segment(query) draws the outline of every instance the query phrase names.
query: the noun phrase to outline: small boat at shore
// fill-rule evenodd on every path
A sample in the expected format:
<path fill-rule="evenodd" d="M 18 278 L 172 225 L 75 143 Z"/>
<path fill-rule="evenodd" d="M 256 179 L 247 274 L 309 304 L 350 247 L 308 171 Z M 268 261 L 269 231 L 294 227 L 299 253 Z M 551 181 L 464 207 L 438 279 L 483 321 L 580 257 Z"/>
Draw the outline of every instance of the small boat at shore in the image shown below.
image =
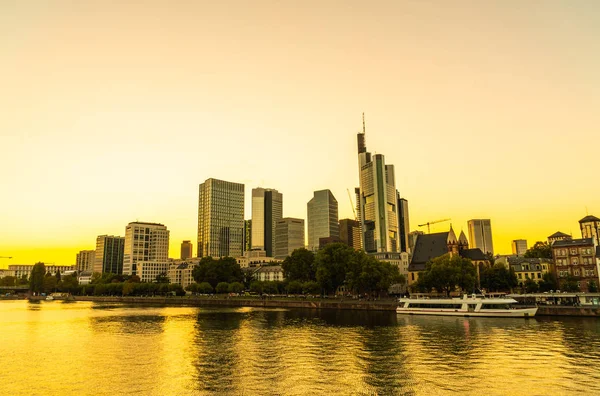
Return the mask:
<path fill-rule="evenodd" d="M 45 300 L 47 301 L 51 301 L 54 300 L 54 297 L 50 295 L 48 296 L 47 296 Z"/>
<path fill-rule="evenodd" d="M 421 315 L 459 316 L 470 317 L 534 317 L 537 311 L 538 307 L 528 308 L 520 308 L 512 306 L 518 302 L 511 298 L 486 298 L 482 296 L 473 295 L 469 296 L 465 295 L 461 298 L 399 298 L 399 305 L 396 310 L 398 314 Z"/>

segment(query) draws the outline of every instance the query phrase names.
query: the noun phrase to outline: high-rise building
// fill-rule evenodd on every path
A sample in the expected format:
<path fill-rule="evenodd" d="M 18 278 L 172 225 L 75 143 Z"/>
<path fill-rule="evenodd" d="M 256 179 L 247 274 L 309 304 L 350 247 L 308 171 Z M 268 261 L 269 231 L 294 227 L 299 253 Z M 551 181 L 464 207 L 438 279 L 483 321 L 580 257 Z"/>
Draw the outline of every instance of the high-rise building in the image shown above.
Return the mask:
<path fill-rule="evenodd" d="M 360 225 L 359 221 L 351 219 L 339 219 L 340 239 L 341 241 L 356 250 L 361 250 Z"/>
<path fill-rule="evenodd" d="M 253 250 L 252 249 L 252 220 L 245 220 L 244 223 L 244 231 L 243 236 L 244 248 L 244 252 Z"/>
<path fill-rule="evenodd" d="M 164 224 L 141 222 L 131 222 L 126 226 L 123 267 L 123 274 L 130 275 L 137 275 L 137 262 L 165 262 L 168 260 L 169 240 L 169 232 Z"/>
<path fill-rule="evenodd" d="M 597 245 L 600 245 L 600 218 L 590 215 L 588 215 L 579 221 L 581 230 L 582 238 L 590 238 L 594 240 Z"/>
<path fill-rule="evenodd" d="M 242 256 L 244 245 L 243 237 L 244 229 L 244 184 L 229 182 L 210 178 L 199 186 L 198 238 L 197 251 L 198 257 L 212 256 L 216 258 L 225 256 L 234 257 Z"/>
<path fill-rule="evenodd" d="M 181 251 L 180 258 L 181 260 L 185 260 L 193 257 L 193 245 L 190 240 L 184 240 L 181 245 Z"/>
<path fill-rule="evenodd" d="M 329 189 L 314 192 L 313 198 L 308 202 L 307 207 L 308 235 L 308 249 L 315 251 L 319 249 L 319 239 L 331 237 L 339 238 L 338 209 L 338 202 Z"/>
<path fill-rule="evenodd" d="M 123 271 L 125 237 L 102 235 L 97 237 L 95 255 L 95 260 L 93 272 L 104 273 L 122 274 Z"/>
<path fill-rule="evenodd" d="M 256 188 L 252 190 L 252 229 L 251 233 L 252 249 L 257 250 L 265 250 L 268 257 L 273 257 L 275 242 L 275 228 L 278 221 L 281 220 L 283 211 L 282 194 L 274 189 Z"/>
<path fill-rule="evenodd" d="M 471 248 L 479 248 L 482 252 L 487 253 L 493 254 L 493 247 L 492 236 L 491 223 L 490 219 L 473 219 L 468 221 L 468 226 L 469 240 Z"/>
<path fill-rule="evenodd" d="M 95 250 L 83 250 L 76 254 L 76 263 L 75 268 L 78 273 L 85 272 L 92 272 L 94 268 L 95 258 Z"/>
<path fill-rule="evenodd" d="M 386 165 L 384 155 L 378 154 L 373 155 L 367 151 L 365 138 L 364 115 L 363 117 L 363 131 L 357 135 L 358 147 L 359 176 L 360 182 L 358 202 L 359 212 L 358 216 L 361 222 L 362 244 L 365 251 L 369 253 L 380 252 L 400 252 L 397 192 L 395 182 L 394 165 Z"/>
<path fill-rule="evenodd" d="M 512 251 L 513 255 L 517 255 L 521 256 L 525 254 L 528 248 L 526 239 L 518 239 L 512 241 Z"/>
<path fill-rule="evenodd" d="M 410 231 L 409 221 L 408 202 L 406 199 L 402 198 L 397 193 L 398 201 L 397 207 L 398 209 L 398 219 L 399 221 L 398 225 L 400 246 L 400 251 L 410 253 L 409 235 Z"/>
<path fill-rule="evenodd" d="M 291 218 L 283 218 L 277 222 L 276 226 L 275 255 L 274 257 L 278 259 L 284 259 L 288 256 L 295 250 L 304 247 L 305 239 L 305 223 L 303 219 Z"/>

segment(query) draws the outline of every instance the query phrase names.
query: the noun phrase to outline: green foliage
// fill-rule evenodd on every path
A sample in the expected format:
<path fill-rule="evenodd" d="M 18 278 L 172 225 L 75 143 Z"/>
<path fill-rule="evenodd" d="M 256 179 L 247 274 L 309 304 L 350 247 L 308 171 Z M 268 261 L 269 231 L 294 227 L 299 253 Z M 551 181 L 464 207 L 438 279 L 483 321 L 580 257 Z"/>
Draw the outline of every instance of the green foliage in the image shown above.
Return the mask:
<path fill-rule="evenodd" d="M 578 279 L 573 276 L 569 274 L 565 280 L 561 282 L 561 289 L 562 291 L 573 292 L 578 292 L 581 290 L 580 289 L 577 283 Z"/>
<path fill-rule="evenodd" d="M 32 271 L 30 277 L 30 291 L 37 293 L 42 292 L 44 288 L 44 280 L 46 272 L 44 263 L 38 262 L 33 266 Z"/>
<path fill-rule="evenodd" d="M 61 281 L 62 276 L 60 272 L 61 271 L 57 271 L 55 275 L 55 276 L 57 283 Z"/>
<path fill-rule="evenodd" d="M 321 289 L 320 285 L 315 281 L 310 281 L 302 283 L 302 293 L 306 294 L 315 295 L 320 293 Z"/>
<path fill-rule="evenodd" d="M 524 283 L 524 286 L 526 293 L 535 293 L 539 291 L 539 287 L 538 283 L 534 280 L 530 278 L 527 278 Z"/>
<path fill-rule="evenodd" d="M 7 276 L 3 278 L 0 278 L 0 286 L 16 286 L 17 282 L 17 278 L 13 276 Z"/>
<path fill-rule="evenodd" d="M 263 292 L 263 282 L 258 281 L 254 281 L 250 283 L 250 288 L 249 286 L 250 292 L 255 293 L 262 294 Z"/>
<path fill-rule="evenodd" d="M 327 245 L 317 253 L 315 260 L 316 270 L 316 280 L 324 291 L 326 293 L 335 292 L 339 286 L 343 285 L 346 279 L 346 272 L 349 270 L 356 272 L 359 268 L 358 259 L 358 252 L 348 245 L 341 243 L 333 243 Z"/>
<path fill-rule="evenodd" d="M 78 289 L 78 281 L 76 276 L 74 275 L 67 275 L 63 277 L 61 281 L 59 281 L 57 286 L 57 290 L 61 292 L 65 292 L 73 294 L 77 293 Z"/>
<path fill-rule="evenodd" d="M 162 272 L 156 276 L 155 282 L 158 283 L 170 283 L 170 281 L 168 277 L 167 276 L 166 272 Z"/>
<path fill-rule="evenodd" d="M 57 280 L 55 276 L 49 275 L 51 276 L 45 276 L 43 282 L 43 286 L 44 292 L 48 293 L 53 292 L 56 290 L 57 282 Z"/>
<path fill-rule="evenodd" d="M 472 291 L 476 283 L 476 269 L 470 260 L 456 255 L 452 257 L 448 254 L 438 257 L 427 263 L 425 271 L 419 274 L 419 277 L 414 288 L 418 290 L 427 291 L 434 289 L 438 292 L 444 293 L 449 296 L 451 292 L 459 288 L 464 292 L 468 292 Z"/>
<path fill-rule="evenodd" d="M 498 263 L 486 269 L 480 273 L 481 277 L 481 286 L 488 291 L 509 291 L 518 285 L 518 282 L 516 274 L 512 268 L 508 269 L 502 264 Z"/>
<path fill-rule="evenodd" d="M 298 294 L 302 293 L 302 283 L 299 281 L 295 280 L 290 282 L 289 282 L 287 286 L 287 292 L 291 294 Z"/>
<path fill-rule="evenodd" d="M 549 244 L 546 242 L 537 241 L 530 249 L 528 249 L 524 255 L 525 258 L 541 258 L 552 259 L 552 250 Z"/>
<path fill-rule="evenodd" d="M 193 270 L 193 276 L 195 281 L 199 283 L 206 282 L 210 283 L 212 287 L 216 287 L 221 282 L 231 283 L 232 282 L 244 282 L 244 276 L 240 267 L 234 258 L 228 257 L 224 257 L 216 260 L 211 257 L 203 257 L 198 264 Z"/>
<path fill-rule="evenodd" d="M 358 293 L 366 293 L 378 292 L 389 289 L 390 286 L 395 283 L 401 283 L 405 278 L 399 274 L 398 267 L 386 262 L 379 261 L 375 257 L 367 255 L 362 252 L 355 252 L 355 256 L 356 260 L 350 261 L 346 278 L 347 287 L 351 290 Z"/>
<path fill-rule="evenodd" d="M 190 292 L 193 293 L 198 293 L 198 284 L 194 282 L 194 283 L 189 284 L 185 289 L 185 290 Z"/>
<path fill-rule="evenodd" d="M 211 284 L 207 282 L 203 282 L 198 285 L 198 292 L 202 294 L 208 294 L 212 293 L 214 289 L 213 288 Z"/>
<path fill-rule="evenodd" d="M 286 257 L 282 265 L 284 276 L 288 281 L 297 281 L 302 282 L 316 279 L 315 256 L 312 252 L 304 248 L 300 248 L 293 251 L 290 256 Z"/>
<path fill-rule="evenodd" d="M 588 292 L 589 292 L 593 293 L 598 292 L 598 286 L 595 281 L 589 281 L 588 284 Z"/>
<path fill-rule="evenodd" d="M 227 293 L 229 290 L 229 283 L 225 282 L 219 282 L 216 287 L 216 292 L 219 294 Z"/>
<path fill-rule="evenodd" d="M 547 292 L 551 290 L 555 290 L 559 289 L 557 281 L 553 273 L 545 273 L 542 279 L 539 283 L 539 288 L 541 292 Z"/>
<path fill-rule="evenodd" d="M 240 293 L 244 290 L 244 286 L 242 283 L 238 282 L 231 282 L 233 283 L 229 284 L 229 290 L 227 290 L 231 293 Z"/>

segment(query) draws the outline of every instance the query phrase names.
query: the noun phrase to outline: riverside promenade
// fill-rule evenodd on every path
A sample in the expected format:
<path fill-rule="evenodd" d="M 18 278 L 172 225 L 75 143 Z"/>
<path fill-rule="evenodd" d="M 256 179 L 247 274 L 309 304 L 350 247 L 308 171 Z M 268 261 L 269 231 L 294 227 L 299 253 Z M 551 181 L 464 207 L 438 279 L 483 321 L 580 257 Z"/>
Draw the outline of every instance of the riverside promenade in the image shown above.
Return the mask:
<path fill-rule="evenodd" d="M 307 298 L 269 297 L 265 298 L 255 297 L 188 296 L 178 297 L 174 296 L 166 297 L 136 297 L 72 296 L 69 301 L 86 301 L 102 303 L 116 303 L 132 305 L 177 306 L 212 307 L 250 307 L 273 308 L 290 308 L 344 310 L 377 311 L 395 311 L 397 304 L 396 299 L 365 300 L 330 298 Z M 536 316 L 590 317 L 600 317 L 600 306 L 571 306 L 539 305 Z M 32 297 L 31 300 L 43 300 L 45 297 Z"/>

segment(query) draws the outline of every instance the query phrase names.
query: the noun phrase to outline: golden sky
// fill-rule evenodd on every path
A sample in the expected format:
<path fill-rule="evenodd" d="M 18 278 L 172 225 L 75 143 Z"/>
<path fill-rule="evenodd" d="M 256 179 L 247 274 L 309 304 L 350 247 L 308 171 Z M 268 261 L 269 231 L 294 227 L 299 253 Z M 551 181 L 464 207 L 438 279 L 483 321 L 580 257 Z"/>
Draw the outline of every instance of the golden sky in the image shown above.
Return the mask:
<path fill-rule="evenodd" d="M 52 262 L 73 265 L 77 251 L 94 248 L 97 234 L 124 235 L 126 223 L 137 220 L 164 223 L 171 231 L 171 255 L 177 258 L 181 239 L 196 240 L 198 184 L 212 177 L 246 184 L 246 218 L 250 218 L 250 190 L 258 186 L 278 189 L 284 195 L 284 216 L 306 218 L 306 205 L 314 190 L 330 188 L 338 200 L 341 218 L 352 216 L 346 189 L 358 185 L 356 134 L 361 128 L 361 112 L 366 112 L 368 150 L 386 155 L 386 162 L 396 164 L 396 183 L 402 195 L 409 200 L 411 229 L 427 221 L 450 217 L 455 230 L 465 229 L 469 218 L 491 218 L 496 253 L 509 253 L 511 239 L 525 238 L 532 244 L 558 230 L 580 236 L 577 221 L 588 213 L 600 216 L 598 148 L 600 113 L 600 3 L 593 1 L 215 1 L 32 1 L 0 0 L 0 256 L 14 255 L 12 263 Z M 447 231 L 448 222 L 431 230 Z"/>

